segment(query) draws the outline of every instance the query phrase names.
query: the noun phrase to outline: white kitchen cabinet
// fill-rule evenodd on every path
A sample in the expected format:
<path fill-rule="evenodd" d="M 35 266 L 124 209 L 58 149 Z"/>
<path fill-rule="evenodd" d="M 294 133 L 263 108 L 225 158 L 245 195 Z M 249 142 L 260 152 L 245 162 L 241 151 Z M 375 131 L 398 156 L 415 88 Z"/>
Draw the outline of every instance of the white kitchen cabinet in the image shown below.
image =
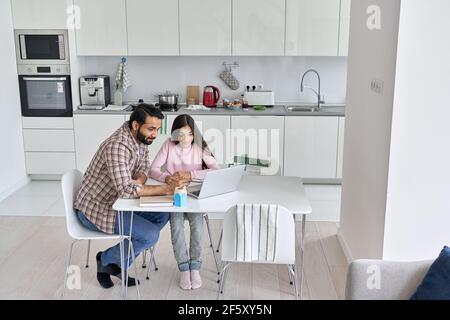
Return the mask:
<path fill-rule="evenodd" d="M 44 175 L 62 175 L 68 171 L 76 168 L 75 153 L 67 152 L 68 153 L 60 152 L 25 152 L 25 156 L 26 170 L 27 174 Z"/>
<path fill-rule="evenodd" d="M 179 41 L 178 0 L 126 0 L 127 31 L 128 37 L 128 55 L 137 55 L 152 56 L 156 55 L 163 56 L 179 56 Z M 187 1 L 181 1 L 182 3 Z"/>
<path fill-rule="evenodd" d="M 337 166 L 337 178 L 342 180 L 343 162 L 344 140 L 345 119 L 344 117 L 340 117 L 339 120 L 338 141 L 338 145 Z"/>
<path fill-rule="evenodd" d="M 188 1 L 180 1 L 180 55 L 186 55 L 231 56 L 231 23 L 232 19 L 231 14 L 231 0 L 190 0 Z"/>
<path fill-rule="evenodd" d="M 67 10 L 71 10 L 72 0 L 11 0 L 13 24 L 14 29 L 68 29 L 66 22 L 68 18 Z"/>
<path fill-rule="evenodd" d="M 125 122 L 125 115 L 112 115 L 76 114 L 74 117 L 75 146 L 77 167 L 80 171 L 84 172 L 93 158 L 101 143 L 118 129 Z"/>
<path fill-rule="evenodd" d="M 25 151 L 55 152 L 75 152 L 74 141 L 74 130 L 61 130 L 29 129 L 24 129 L 23 132 L 24 147 Z"/>
<path fill-rule="evenodd" d="M 232 54 L 235 56 L 284 56 L 285 25 L 285 0 L 233 0 L 232 5 Z"/>
<path fill-rule="evenodd" d="M 26 165 L 26 170 L 27 174 L 44 175 L 56 175 L 63 174 L 67 171 L 75 168 L 75 154 L 74 141 L 73 120 L 69 117 L 22 117 L 23 136 Z"/>
<path fill-rule="evenodd" d="M 338 56 L 339 27 L 340 5 L 340 0 L 286 0 L 286 56 Z"/>
<path fill-rule="evenodd" d="M 261 174 L 266 175 L 283 175 L 283 169 L 284 149 L 283 145 L 284 137 L 284 117 L 280 116 L 231 116 L 231 131 L 229 144 L 230 146 L 229 157 L 229 161 L 232 162 L 234 156 L 241 156 L 246 155 L 251 158 L 255 159 L 268 160 L 270 163 L 270 168 L 261 168 Z"/>
<path fill-rule="evenodd" d="M 22 117 L 22 127 L 25 129 L 73 129 L 73 119 L 70 117 Z"/>
<path fill-rule="evenodd" d="M 74 5 L 79 7 L 80 13 L 80 28 L 75 29 L 76 35 L 77 55 L 81 56 L 85 55 L 90 56 L 127 55 L 127 36 L 126 13 L 126 7 L 125 0 L 74 0 Z"/>
<path fill-rule="evenodd" d="M 302 178 L 323 179 L 336 179 L 336 168 L 338 144 L 338 117 L 298 117 L 290 116 L 285 118 L 285 137 L 284 172 L 285 176 L 298 176 Z"/>
<path fill-rule="evenodd" d="M 350 21 L 351 0 L 341 0 L 340 15 L 340 21 L 339 44 L 339 56 L 347 56 L 348 54 L 349 37 Z"/>

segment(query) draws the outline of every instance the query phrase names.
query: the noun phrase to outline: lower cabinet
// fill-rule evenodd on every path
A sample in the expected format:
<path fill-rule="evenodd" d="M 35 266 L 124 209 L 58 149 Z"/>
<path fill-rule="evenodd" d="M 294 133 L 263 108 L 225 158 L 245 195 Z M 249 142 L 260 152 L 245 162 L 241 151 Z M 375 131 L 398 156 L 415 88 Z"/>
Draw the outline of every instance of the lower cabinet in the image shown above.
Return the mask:
<path fill-rule="evenodd" d="M 84 114 L 78 114 L 73 116 L 74 122 L 75 139 L 76 159 L 76 165 L 77 169 L 84 173 L 99 147 L 101 143 L 119 128 L 124 122 L 127 116 L 121 115 L 106 115 Z"/>
<path fill-rule="evenodd" d="M 230 150 L 228 153 L 231 162 L 235 156 L 241 157 L 247 155 L 249 158 L 261 160 L 263 162 L 269 161 L 269 167 L 261 169 L 261 174 L 266 175 L 283 175 L 284 149 L 284 116 L 231 116 L 231 133 L 229 138 Z"/>
<path fill-rule="evenodd" d="M 344 117 L 306 116 L 242 116 L 212 115 L 192 115 L 204 138 L 220 165 L 225 166 L 233 161 L 234 157 L 246 155 L 250 158 L 269 161 L 270 167 L 261 169 L 261 174 L 273 175 L 297 176 L 307 179 L 342 179 L 342 169 L 344 134 Z M 73 119 L 75 140 L 76 166 L 81 172 L 85 171 L 101 143 L 129 119 L 129 115 L 114 115 L 76 114 Z M 151 163 L 162 145 L 171 135 L 171 128 L 177 115 L 166 114 L 159 135 L 149 147 L 149 156 Z M 27 157 L 29 164 L 32 159 L 38 159 L 38 165 L 32 166 L 33 172 L 42 167 L 39 159 L 44 159 L 36 155 Z M 50 151 L 61 150 L 52 145 L 46 146 L 43 140 L 38 138 L 34 145 L 40 143 Z M 61 164 L 71 165 L 71 157 L 55 151 L 54 156 L 62 154 L 64 159 Z M 43 137 L 48 133 L 37 130 L 30 133 Z M 70 142 L 63 146 L 70 151 Z M 31 134 L 29 139 L 36 140 Z"/>
<path fill-rule="evenodd" d="M 61 175 L 72 169 L 76 167 L 75 157 L 75 153 L 67 152 L 25 152 L 25 159 L 27 171 L 27 174 L 38 175 Z"/>
<path fill-rule="evenodd" d="M 76 158 L 74 142 L 74 131 L 72 118 L 66 117 L 23 117 L 22 120 L 24 148 L 25 153 L 26 173 L 32 175 L 61 175 L 70 170 L 76 167 Z"/>
<path fill-rule="evenodd" d="M 333 179 L 337 178 L 338 129 L 339 127 L 339 117 L 292 117 L 285 117 L 285 151 L 284 174 L 287 176 L 298 176 L 302 178 L 321 179 Z"/>

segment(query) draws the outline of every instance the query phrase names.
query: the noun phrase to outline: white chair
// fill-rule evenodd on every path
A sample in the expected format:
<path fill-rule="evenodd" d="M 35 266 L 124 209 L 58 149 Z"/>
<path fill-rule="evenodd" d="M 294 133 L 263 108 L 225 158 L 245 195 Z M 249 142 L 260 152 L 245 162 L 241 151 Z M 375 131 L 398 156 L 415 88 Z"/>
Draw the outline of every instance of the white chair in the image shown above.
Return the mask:
<path fill-rule="evenodd" d="M 273 260 L 238 261 L 236 258 L 237 253 L 237 249 L 241 244 L 239 242 L 243 238 L 237 236 L 238 229 L 237 224 L 237 205 L 232 207 L 226 212 L 223 224 L 222 257 L 222 264 L 221 273 L 217 298 L 219 299 L 224 292 L 226 276 L 229 268 L 233 263 L 253 263 L 276 264 L 282 264 L 287 265 L 291 283 L 293 282 L 295 298 L 299 300 L 299 292 L 297 284 L 297 275 L 295 271 L 295 221 L 292 213 L 282 206 L 278 206 L 277 222 L 275 228 L 275 241 L 274 248 L 275 252 Z M 300 295 L 301 297 L 302 280 L 302 276 L 300 276 Z"/>
<path fill-rule="evenodd" d="M 245 175 L 262 175 L 262 169 L 270 167 L 271 163 L 270 160 L 259 158 L 249 158 L 247 154 L 239 156 L 233 156 L 233 162 L 229 163 L 228 166 L 229 167 L 237 165 L 245 165 Z M 223 235 L 223 232 L 221 232 L 216 250 L 216 253 L 219 253 Z M 212 240 L 211 245 L 212 247 Z M 211 239 L 211 234 L 210 237 Z"/>
<path fill-rule="evenodd" d="M 66 215 L 66 222 L 67 230 L 72 240 L 69 251 L 67 266 L 65 271 L 64 284 L 61 296 L 63 298 L 67 284 L 67 279 L 68 275 L 67 272 L 71 262 L 73 247 L 76 242 L 83 240 L 88 240 L 88 249 L 86 267 L 88 267 L 89 254 L 90 248 L 90 240 L 121 240 L 121 235 L 109 234 L 90 230 L 83 226 L 76 215 L 75 209 L 73 207 L 74 201 L 82 182 L 82 175 L 80 171 L 76 170 L 72 170 L 64 174 L 61 184 Z M 136 266 L 135 265 L 136 287 L 139 300 L 140 298 L 139 285 L 138 283 Z M 131 241 L 129 241 L 131 247 L 131 251 L 133 255 L 133 261 L 135 261 L 134 252 Z M 124 238 L 130 240 L 130 236 L 124 236 Z M 126 288 L 122 287 L 124 291 L 126 298 Z M 122 281 L 122 286 L 124 286 L 124 281 Z"/>

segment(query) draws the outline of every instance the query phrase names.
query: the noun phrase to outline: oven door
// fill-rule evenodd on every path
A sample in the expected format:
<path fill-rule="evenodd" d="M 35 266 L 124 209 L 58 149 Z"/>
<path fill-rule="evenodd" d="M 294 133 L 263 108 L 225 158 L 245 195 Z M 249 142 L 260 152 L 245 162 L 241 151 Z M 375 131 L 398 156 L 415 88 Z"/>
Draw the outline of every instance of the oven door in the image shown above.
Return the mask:
<path fill-rule="evenodd" d="M 73 113 L 71 97 L 71 90 L 70 75 L 64 75 L 52 76 L 48 75 L 19 75 L 19 82 L 22 114 L 23 116 L 46 117 L 71 117 Z"/>

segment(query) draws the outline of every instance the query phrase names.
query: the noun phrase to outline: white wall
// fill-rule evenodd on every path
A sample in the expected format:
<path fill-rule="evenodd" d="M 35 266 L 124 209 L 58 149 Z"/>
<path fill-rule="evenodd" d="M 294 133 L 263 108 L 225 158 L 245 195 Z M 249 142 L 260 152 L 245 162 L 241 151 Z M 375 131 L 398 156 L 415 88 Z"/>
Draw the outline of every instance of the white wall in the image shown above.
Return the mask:
<path fill-rule="evenodd" d="M 2 49 L 0 51 L 0 70 L 2 70 L 0 78 L 0 148 L 1 152 L 0 161 L 0 201 L 6 197 L 27 182 L 24 157 L 19 94 L 14 42 L 12 27 L 12 21 L 10 1 L 1 0 L 0 3 L 0 41 Z"/>
<path fill-rule="evenodd" d="M 390 131 L 391 124 L 399 12 L 401 0 L 352 0 L 350 31 L 348 65 L 348 76 L 343 175 L 342 184 L 341 214 L 339 238 L 350 259 L 382 257 L 385 217 L 386 194 L 389 159 Z M 370 31 L 366 26 L 367 15 L 366 10 L 369 5 L 379 5 L 382 13 L 382 30 Z M 382 95 L 374 94 L 370 89 L 371 78 L 383 80 L 385 89 Z"/>
<path fill-rule="evenodd" d="M 386 217 L 386 225 L 383 259 L 406 260 L 435 259 L 444 245 L 450 245 L 450 106 L 448 100 L 448 92 L 450 88 L 450 43 L 449 39 L 450 25 L 450 0 L 408 0 L 402 2 L 401 8 L 395 98 L 394 105 Z"/>
<path fill-rule="evenodd" d="M 146 101 L 155 101 L 154 94 L 163 93 L 167 90 L 181 94 L 181 101 L 185 101 L 186 85 L 198 85 L 202 87 L 210 84 L 219 86 L 225 98 L 239 98 L 243 91 L 246 83 L 264 84 L 265 89 L 274 90 L 276 102 L 288 102 L 307 101 L 314 102 L 317 98 L 307 90 L 302 94 L 300 90 L 300 82 L 303 72 L 310 68 L 315 68 L 319 71 L 322 81 L 322 92 L 325 96 L 326 102 L 345 103 L 347 57 L 128 57 L 128 64 L 129 75 L 132 83 L 124 97 L 125 101 L 142 98 Z M 81 75 L 96 74 L 103 74 L 110 75 L 113 81 L 121 57 L 79 57 Z M 218 76 L 223 69 L 222 62 L 232 63 L 237 60 L 241 66 L 233 71 L 241 84 L 241 88 L 237 91 L 230 90 Z M 316 86 L 316 78 L 308 76 L 307 83 Z"/>

